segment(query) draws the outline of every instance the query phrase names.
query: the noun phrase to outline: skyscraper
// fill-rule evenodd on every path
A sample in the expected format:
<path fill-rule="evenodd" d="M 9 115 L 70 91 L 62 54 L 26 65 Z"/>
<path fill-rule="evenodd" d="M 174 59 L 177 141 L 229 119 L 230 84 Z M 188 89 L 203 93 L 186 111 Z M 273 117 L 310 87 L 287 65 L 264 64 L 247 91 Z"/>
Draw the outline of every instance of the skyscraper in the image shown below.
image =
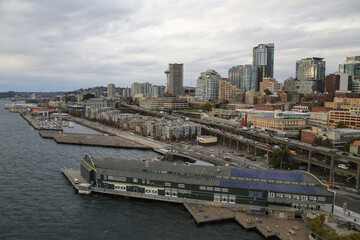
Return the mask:
<path fill-rule="evenodd" d="M 206 101 L 218 100 L 219 85 L 219 81 L 221 78 L 220 74 L 219 74 L 214 70 L 209 69 L 205 72 L 202 72 L 200 76 L 197 81 L 196 94 L 196 96 L 200 96 Z"/>
<path fill-rule="evenodd" d="M 321 58 L 315 57 L 311 57 L 313 58 L 307 58 L 299 60 L 296 63 L 296 76 L 297 80 L 301 81 L 318 80 L 324 81 L 325 79 L 325 70 L 326 62 Z"/>
<path fill-rule="evenodd" d="M 259 85 L 262 80 L 264 77 L 268 77 L 273 78 L 274 70 L 274 44 L 272 43 L 268 43 L 266 44 L 260 44 L 257 46 L 253 48 L 253 66 L 257 68 L 257 81 L 255 86 L 255 90 L 258 91 L 259 89 Z"/>
<path fill-rule="evenodd" d="M 355 56 L 353 57 L 347 57 L 346 59 L 346 63 L 342 64 L 339 64 L 339 72 L 342 73 L 346 73 L 353 77 L 354 80 L 360 80 L 360 56 Z"/>
<path fill-rule="evenodd" d="M 244 64 L 244 70 L 242 78 L 244 80 L 240 81 L 243 83 L 240 86 L 240 87 L 244 93 L 251 90 L 256 88 L 257 84 L 257 77 L 258 71 L 257 73 L 257 68 L 250 64 L 246 64 L 245 66 Z"/>
<path fill-rule="evenodd" d="M 175 64 L 169 64 L 169 70 L 164 72 L 167 74 L 168 78 L 167 88 L 166 93 L 171 95 L 173 96 L 177 96 L 177 97 L 183 94 L 183 64 L 179 64 L 173 63 Z"/>
<path fill-rule="evenodd" d="M 111 83 L 109 85 L 108 83 L 107 92 L 108 98 L 112 98 L 115 94 L 115 85 Z"/>
<path fill-rule="evenodd" d="M 239 66 L 234 66 L 228 70 L 228 81 L 234 85 L 239 88 L 241 88 L 241 78 L 243 74 L 244 68 L 244 66 L 242 65 L 237 65 Z"/>
<path fill-rule="evenodd" d="M 297 92 L 304 94 L 310 93 L 314 91 L 318 91 L 323 92 L 324 90 L 325 74 L 325 70 L 326 62 L 321 58 L 315 57 L 307 58 L 296 61 L 296 77 L 298 81 L 296 83 Z"/>

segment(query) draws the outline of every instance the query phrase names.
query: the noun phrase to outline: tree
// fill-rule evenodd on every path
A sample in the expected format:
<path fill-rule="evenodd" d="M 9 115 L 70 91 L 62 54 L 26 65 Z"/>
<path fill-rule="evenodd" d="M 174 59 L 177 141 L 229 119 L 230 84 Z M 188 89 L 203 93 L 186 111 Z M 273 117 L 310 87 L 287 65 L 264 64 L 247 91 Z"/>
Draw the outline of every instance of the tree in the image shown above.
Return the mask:
<path fill-rule="evenodd" d="M 313 139 L 313 143 L 314 143 L 321 146 L 323 141 L 321 137 L 316 137 Z"/>
<path fill-rule="evenodd" d="M 336 126 L 336 128 L 347 128 L 347 127 L 344 122 L 340 121 L 339 121 Z"/>
<path fill-rule="evenodd" d="M 173 112 L 172 109 L 169 109 L 168 113 L 170 116 Z"/>
<path fill-rule="evenodd" d="M 288 165 L 289 164 L 288 159 L 288 155 L 285 150 L 280 149 L 276 149 L 272 154 L 271 158 L 269 160 L 269 164 L 273 166 L 275 168 L 286 168 Z"/>
<path fill-rule="evenodd" d="M 198 108 L 202 110 L 203 111 L 210 111 L 213 107 L 214 106 L 210 103 L 209 102 L 205 103 L 199 106 Z"/>
<path fill-rule="evenodd" d="M 271 95 L 273 93 L 268 89 L 267 88 L 263 91 L 267 94 L 265 95 Z"/>
<path fill-rule="evenodd" d="M 322 146 L 329 148 L 332 148 L 333 146 L 333 145 L 330 139 L 326 138 L 324 141 L 323 139 Z"/>
<path fill-rule="evenodd" d="M 345 144 L 343 148 L 343 151 L 347 151 L 348 153 L 351 144 L 358 140 L 360 140 L 360 137 L 354 137 L 356 138 L 352 138 L 348 140 Z"/>

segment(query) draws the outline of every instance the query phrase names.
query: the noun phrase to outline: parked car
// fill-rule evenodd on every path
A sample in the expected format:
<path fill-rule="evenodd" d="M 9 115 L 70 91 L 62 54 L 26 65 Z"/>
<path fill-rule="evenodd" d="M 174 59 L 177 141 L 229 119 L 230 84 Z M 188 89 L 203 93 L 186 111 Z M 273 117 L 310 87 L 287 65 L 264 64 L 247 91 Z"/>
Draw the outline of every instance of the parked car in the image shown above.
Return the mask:
<path fill-rule="evenodd" d="M 346 169 L 345 170 L 349 169 L 349 167 L 347 165 L 343 164 L 339 164 L 338 167 L 342 169 Z"/>

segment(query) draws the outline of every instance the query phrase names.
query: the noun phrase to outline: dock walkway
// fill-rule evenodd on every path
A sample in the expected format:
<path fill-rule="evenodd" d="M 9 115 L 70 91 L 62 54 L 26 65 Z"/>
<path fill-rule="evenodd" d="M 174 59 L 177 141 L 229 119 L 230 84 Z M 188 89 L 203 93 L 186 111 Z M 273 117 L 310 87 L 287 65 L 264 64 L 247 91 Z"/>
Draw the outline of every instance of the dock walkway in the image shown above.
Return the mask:
<path fill-rule="evenodd" d="M 108 147 L 119 148 L 123 148 L 134 149 L 145 150 L 150 148 L 143 145 L 114 136 L 105 136 L 88 134 L 68 133 L 60 133 L 56 132 L 40 131 L 39 133 L 41 137 L 54 139 L 56 143 L 65 144 L 81 145 L 92 146 Z"/>

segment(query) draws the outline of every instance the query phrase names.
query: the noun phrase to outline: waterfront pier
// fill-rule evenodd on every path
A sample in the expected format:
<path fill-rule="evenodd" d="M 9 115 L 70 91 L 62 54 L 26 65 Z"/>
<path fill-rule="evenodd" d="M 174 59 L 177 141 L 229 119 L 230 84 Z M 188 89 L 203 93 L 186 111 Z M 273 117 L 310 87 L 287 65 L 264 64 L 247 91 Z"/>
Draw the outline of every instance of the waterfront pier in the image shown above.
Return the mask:
<path fill-rule="evenodd" d="M 68 144 L 79 145 L 94 146 L 105 147 L 122 148 L 145 150 L 150 149 L 143 145 L 114 136 L 107 136 L 88 134 L 68 133 L 64 133 L 44 131 L 40 131 L 39 133 L 41 137 L 46 138 L 54 139 L 55 142 L 61 144 Z"/>

